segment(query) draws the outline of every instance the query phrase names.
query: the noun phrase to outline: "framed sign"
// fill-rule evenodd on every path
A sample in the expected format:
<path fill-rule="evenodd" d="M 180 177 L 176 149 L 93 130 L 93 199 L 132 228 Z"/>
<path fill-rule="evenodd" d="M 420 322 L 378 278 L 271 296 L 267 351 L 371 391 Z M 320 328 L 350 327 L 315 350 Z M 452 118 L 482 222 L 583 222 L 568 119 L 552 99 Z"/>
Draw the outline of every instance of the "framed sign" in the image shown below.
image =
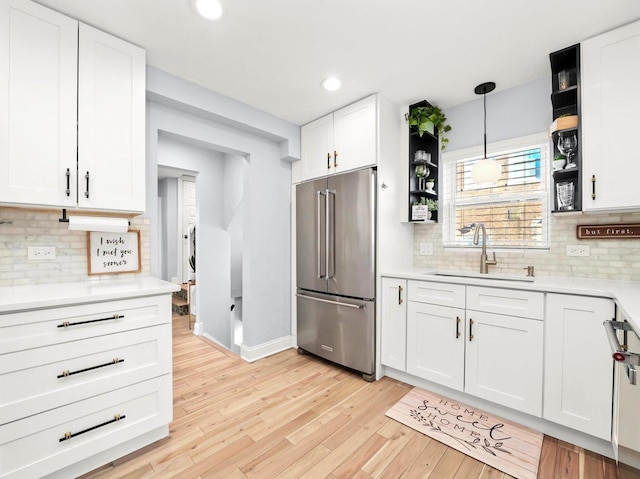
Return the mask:
<path fill-rule="evenodd" d="M 124 233 L 87 232 L 88 275 L 94 275 L 128 273 L 141 272 L 140 242 L 140 232 L 135 230 Z"/>
<path fill-rule="evenodd" d="M 577 239 L 640 239 L 640 224 L 598 224 L 594 225 L 577 225 Z"/>

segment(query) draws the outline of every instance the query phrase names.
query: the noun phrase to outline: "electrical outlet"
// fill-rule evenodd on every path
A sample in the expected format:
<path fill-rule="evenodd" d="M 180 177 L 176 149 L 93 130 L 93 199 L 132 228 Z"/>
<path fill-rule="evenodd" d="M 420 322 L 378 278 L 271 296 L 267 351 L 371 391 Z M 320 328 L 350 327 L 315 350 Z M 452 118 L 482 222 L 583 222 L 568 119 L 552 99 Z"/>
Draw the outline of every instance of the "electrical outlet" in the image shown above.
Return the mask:
<path fill-rule="evenodd" d="M 28 252 L 28 261 L 33 261 L 52 260 L 56 259 L 56 246 L 43 246 L 41 247 L 28 247 L 27 254 Z"/>
<path fill-rule="evenodd" d="M 590 256 L 590 246 L 584 245 L 566 245 L 566 256 L 579 257 L 586 257 Z"/>
<path fill-rule="evenodd" d="M 419 247 L 419 254 L 422 255 L 433 255 L 433 243 L 420 242 Z"/>

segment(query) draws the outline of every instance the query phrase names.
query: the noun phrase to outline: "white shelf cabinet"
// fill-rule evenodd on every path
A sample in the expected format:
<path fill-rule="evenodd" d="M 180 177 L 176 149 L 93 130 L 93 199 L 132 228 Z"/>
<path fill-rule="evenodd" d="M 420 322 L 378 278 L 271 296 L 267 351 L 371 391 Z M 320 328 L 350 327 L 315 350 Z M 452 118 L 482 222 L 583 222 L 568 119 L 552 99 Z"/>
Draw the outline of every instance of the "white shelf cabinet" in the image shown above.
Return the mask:
<path fill-rule="evenodd" d="M 294 181 L 299 182 L 328 175 L 339 173 L 376 164 L 378 148 L 377 144 L 378 108 L 376 95 L 372 95 L 323 117 L 302 126 L 301 131 L 301 161 L 294 164 Z"/>
<path fill-rule="evenodd" d="M 547 294 L 546 311 L 544 397 L 544 417 L 549 420 L 609 441 L 611 436 L 613 373 L 613 362 L 610 349 L 603 326 L 603 322 L 614 318 L 615 310 L 613 301 L 605 298 L 583 297 L 560 294 Z"/>
<path fill-rule="evenodd" d="M 9 0 L 0 7 L 0 149 L 0 204 L 15 206 L 38 206 L 136 212 L 144 212 L 145 160 L 145 54 L 144 50 L 27 0 Z M 87 196 L 87 171 L 89 175 L 89 196 Z"/>
<path fill-rule="evenodd" d="M 385 365 L 404 372 L 406 368 L 407 334 L 407 281 L 403 279 L 389 278 L 384 277 L 381 282 L 382 284 L 382 295 L 381 300 L 382 316 L 382 335 L 383 339 L 381 347 L 381 362 Z"/>
<path fill-rule="evenodd" d="M 640 202 L 635 175 L 629 173 L 629 163 L 634 161 L 633 149 L 625 139 L 635 138 L 640 127 L 640 118 L 636 113 L 640 107 L 640 26 L 640 20 L 589 39 L 581 44 L 582 126 L 583 178 L 583 211 L 640 210 Z"/>

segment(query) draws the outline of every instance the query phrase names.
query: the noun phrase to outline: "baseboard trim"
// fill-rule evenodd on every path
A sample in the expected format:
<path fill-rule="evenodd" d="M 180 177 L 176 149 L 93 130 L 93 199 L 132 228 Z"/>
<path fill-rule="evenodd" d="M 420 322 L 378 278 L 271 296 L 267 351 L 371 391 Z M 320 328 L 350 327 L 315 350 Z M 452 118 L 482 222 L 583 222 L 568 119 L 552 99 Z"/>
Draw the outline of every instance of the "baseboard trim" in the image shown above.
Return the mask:
<path fill-rule="evenodd" d="M 290 335 L 255 346 L 247 346 L 244 344 L 241 345 L 241 358 L 250 363 L 291 348 L 295 347 L 295 338 Z"/>

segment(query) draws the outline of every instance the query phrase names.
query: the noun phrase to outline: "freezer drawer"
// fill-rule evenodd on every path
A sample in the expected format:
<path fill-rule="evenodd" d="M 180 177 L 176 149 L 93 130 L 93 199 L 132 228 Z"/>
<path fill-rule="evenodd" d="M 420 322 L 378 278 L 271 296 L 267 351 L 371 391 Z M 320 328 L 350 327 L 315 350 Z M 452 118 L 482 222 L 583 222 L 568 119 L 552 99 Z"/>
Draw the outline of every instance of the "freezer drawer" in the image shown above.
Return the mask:
<path fill-rule="evenodd" d="M 297 332 L 298 346 L 306 351 L 336 363 L 361 372 L 366 375 L 372 375 L 375 370 L 374 342 L 375 334 L 375 302 L 349 299 L 341 297 L 301 291 L 297 293 Z"/>

